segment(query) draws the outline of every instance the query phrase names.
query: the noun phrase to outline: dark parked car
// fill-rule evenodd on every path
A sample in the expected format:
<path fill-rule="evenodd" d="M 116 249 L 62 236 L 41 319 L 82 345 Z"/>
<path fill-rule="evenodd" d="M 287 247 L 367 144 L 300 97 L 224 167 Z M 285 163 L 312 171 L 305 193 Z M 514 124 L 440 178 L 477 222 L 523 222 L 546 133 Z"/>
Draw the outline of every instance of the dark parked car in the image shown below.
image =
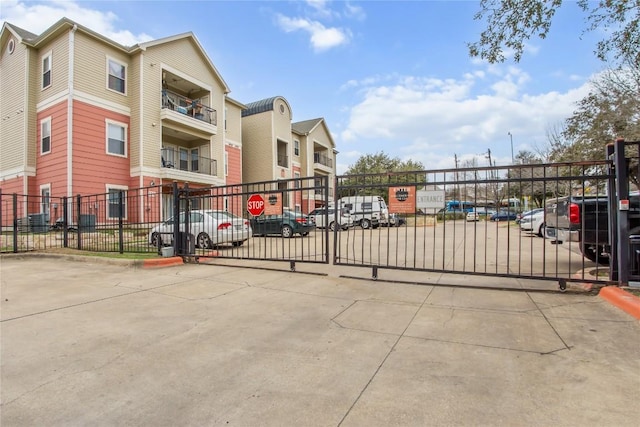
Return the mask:
<path fill-rule="evenodd" d="M 390 213 L 387 221 L 382 223 L 381 225 L 391 227 L 398 227 L 403 225 L 406 224 L 406 219 L 396 213 Z"/>
<path fill-rule="evenodd" d="M 490 218 L 491 221 L 509 221 L 514 220 L 514 222 L 517 218 L 517 213 L 514 211 L 505 210 L 501 210 L 491 215 Z"/>
<path fill-rule="evenodd" d="M 315 224 L 309 220 L 308 216 L 297 212 L 286 211 L 279 215 L 264 215 L 251 219 L 251 227 L 253 231 L 253 236 L 268 235 L 281 235 L 282 237 L 289 238 L 294 236 L 294 234 L 298 234 L 305 236 L 315 228 Z"/>

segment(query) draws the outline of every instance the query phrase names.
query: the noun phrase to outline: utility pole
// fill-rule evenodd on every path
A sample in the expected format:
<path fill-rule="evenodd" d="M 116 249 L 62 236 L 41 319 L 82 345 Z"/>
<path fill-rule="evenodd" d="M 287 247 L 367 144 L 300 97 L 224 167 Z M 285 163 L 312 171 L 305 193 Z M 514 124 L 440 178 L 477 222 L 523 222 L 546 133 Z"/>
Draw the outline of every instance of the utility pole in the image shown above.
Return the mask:
<path fill-rule="evenodd" d="M 513 136 L 511 132 L 509 130 L 508 135 L 510 138 L 511 150 L 512 164 L 516 163 L 515 162 L 514 156 L 513 143 Z"/>

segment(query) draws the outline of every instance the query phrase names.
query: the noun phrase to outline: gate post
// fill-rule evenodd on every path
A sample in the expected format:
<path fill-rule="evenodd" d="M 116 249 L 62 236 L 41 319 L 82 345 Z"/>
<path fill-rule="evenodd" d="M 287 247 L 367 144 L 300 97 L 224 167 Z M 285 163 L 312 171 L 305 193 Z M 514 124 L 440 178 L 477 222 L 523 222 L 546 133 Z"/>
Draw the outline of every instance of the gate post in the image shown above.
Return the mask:
<path fill-rule="evenodd" d="M 628 210 L 621 210 L 619 205 L 621 200 L 625 200 L 628 202 L 629 196 L 628 173 L 625 155 L 625 143 L 624 139 L 616 139 L 614 147 L 614 159 L 616 178 L 616 186 L 617 204 L 615 207 L 617 214 L 617 245 L 616 250 L 617 254 L 618 282 L 619 287 L 628 285 L 629 269 L 629 231 Z"/>
<path fill-rule="evenodd" d="M 82 250 L 82 225 L 80 221 L 81 215 L 81 195 L 77 194 L 76 198 L 77 210 L 77 215 L 75 219 L 75 221 L 77 228 L 77 248 L 78 250 Z"/>
<path fill-rule="evenodd" d="M 62 208 L 63 212 L 63 246 L 64 248 L 68 248 L 68 213 L 68 197 L 64 195 L 63 200 L 63 204 Z"/>
<path fill-rule="evenodd" d="M 17 200 L 17 194 L 13 193 L 13 229 L 13 252 L 16 253 L 18 252 L 18 220 L 17 215 L 18 217 Z"/>
<path fill-rule="evenodd" d="M 119 232 L 119 253 L 122 254 L 124 253 L 123 246 L 124 248 L 123 235 L 123 225 L 124 207 L 123 203 L 124 195 L 123 191 L 119 191 L 119 201 L 118 199 L 119 206 L 119 210 L 118 208 L 119 214 L 118 222 Z"/>
<path fill-rule="evenodd" d="M 181 250 L 181 246 L 179 240 L 179 236 L 180 204 L 178 188 L 178 184 L 176 180 L 173 183 L 173 199 L 174 203 L 173 208 L 173 217 L 174 221 L 173 226 L 173 238 L 174 254 L 179 254 Z"/>

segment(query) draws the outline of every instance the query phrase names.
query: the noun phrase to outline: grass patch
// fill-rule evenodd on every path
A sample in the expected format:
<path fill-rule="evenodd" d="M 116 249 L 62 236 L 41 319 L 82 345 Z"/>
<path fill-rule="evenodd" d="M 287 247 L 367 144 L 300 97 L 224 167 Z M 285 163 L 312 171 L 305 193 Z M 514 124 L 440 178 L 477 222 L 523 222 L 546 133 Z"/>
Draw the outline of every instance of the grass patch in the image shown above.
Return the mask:
<path fill-rule="evenodd" d="M 624 290 L 629 293 L 630 293 L 635 296 L 640 298 L 640 288 L 634 287 L 625 287 Z"/>
<path fill-rule="evenodd" d="M 146 259 L 151 259 L 161 257 L 156 252 L 140 253 L 136 253 L 126 252 L 122 254 L 118 252 L 101 252 L 83 251 L 74 249 L 64 248 L 55 248 L 44 252 L 48 253 L 65 254 L 72 255 L 89 256 L 105 258 L 127 259 L 131 260 Z"/>

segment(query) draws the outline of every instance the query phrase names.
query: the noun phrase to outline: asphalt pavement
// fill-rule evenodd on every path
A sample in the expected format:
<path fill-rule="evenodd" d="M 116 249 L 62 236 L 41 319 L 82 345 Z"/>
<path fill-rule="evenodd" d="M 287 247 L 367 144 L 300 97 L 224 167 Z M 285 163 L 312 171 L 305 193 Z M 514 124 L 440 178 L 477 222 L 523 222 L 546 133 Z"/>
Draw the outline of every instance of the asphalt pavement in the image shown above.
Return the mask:
<path fill-rule="evenodd" d="M 252 268 L 239 268 L 244 261 L 229 260 L 146 269 L 127 261 L 75 257 L 18 255 L 0 257 L 1 301 L 0 346 L 0 426 L 132 425 L 143 426 L 637 426 L 640 415 L 640 321 L 591 292 L 558 292 L 546 282 L 537 289 L 516 279 L 427 273 L 381 272 L 380 281 L 367 280 L 370 270 L 319 264 L 296 265 L 297 272 L 287 271 L 287 263 L 254 263 Z"/>

